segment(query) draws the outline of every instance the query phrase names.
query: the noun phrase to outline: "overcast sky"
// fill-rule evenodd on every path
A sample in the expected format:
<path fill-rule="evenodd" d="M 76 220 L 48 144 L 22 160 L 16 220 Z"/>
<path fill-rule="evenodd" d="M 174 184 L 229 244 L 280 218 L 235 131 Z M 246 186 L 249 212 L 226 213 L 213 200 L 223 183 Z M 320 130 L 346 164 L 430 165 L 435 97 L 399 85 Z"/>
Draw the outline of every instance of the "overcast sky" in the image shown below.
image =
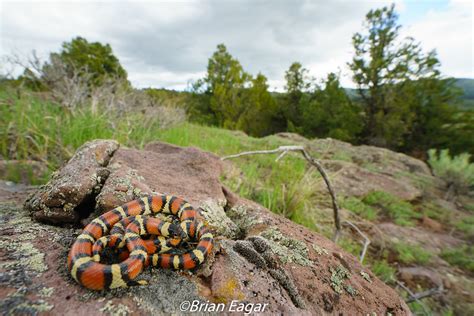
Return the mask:
<path fill-rule="evenodd" d="M 207 61 L 219 43 L 224 43 L 232 55 L 240 61 L 246 71 L 254 75 L 261 72 L 269 78 L 270 88 L 280 90 L 284 85 L 284 72 L 293 61 L 300 61 L 316 78 L 321 78 L 331 71 L 340 71 L 344 86 L 353 86 L 346 64 L 352 57 L 351 36 L 362 29 L 362 22 L 368 10 L 390 4 L 394 1 L 377 0 L 365 1 L 359 0 L 265 1 L 261 0 L 193 1 L 125 1 L 118 0 L 102 1 L 18 1 L 0 0 L 0 55 L 15 53 L 25 56 L 34 49 L 44 58 L 50 52 L 60 50 L 61 43 L 79 35 L 90 41 L 109 43 L 127 71 L 134 86 L 179 89 L 185 89 L 189 81 L 204 77 Z M 396 8 L 400 15 L 403 36 L 411 36 L 422 43 L 424 50 L 436 49 L 442 65 L 442 71 L 445 76 L 474 78 L 473 1 L 463 0 L 396 0 Z"/>

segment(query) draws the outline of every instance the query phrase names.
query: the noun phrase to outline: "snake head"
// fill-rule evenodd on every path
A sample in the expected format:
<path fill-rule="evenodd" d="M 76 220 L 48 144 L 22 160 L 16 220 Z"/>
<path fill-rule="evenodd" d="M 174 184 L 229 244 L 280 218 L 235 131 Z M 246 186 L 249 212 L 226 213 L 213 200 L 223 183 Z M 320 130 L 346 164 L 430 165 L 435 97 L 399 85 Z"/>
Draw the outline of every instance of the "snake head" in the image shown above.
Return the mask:
<path fill-rule="evenodd" d="M 174 224 L 171 224 L 169 228 L 169 232 L 171 236 L 175 236 L 181 239 L 184 239 L 187 235 L 183 229 L 178 225 Z"/>

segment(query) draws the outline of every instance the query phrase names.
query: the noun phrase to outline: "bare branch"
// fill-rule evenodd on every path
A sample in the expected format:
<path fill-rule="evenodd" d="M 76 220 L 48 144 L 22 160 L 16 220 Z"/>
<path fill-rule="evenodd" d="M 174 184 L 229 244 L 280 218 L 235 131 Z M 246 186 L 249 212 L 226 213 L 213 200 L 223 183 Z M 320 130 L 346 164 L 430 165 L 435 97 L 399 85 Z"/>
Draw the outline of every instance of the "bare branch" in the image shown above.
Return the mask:
<path fill-rule="evenodd" d="M 442 285 L 436 288 L 432 288 L 421 292 L 415 293 L 405 302 L 409 303 L 415 301 L 417 301 L 421 299 L 435 295 L 440 294 L 444 292 L 444 289 Z"/>
<path fill-rule="evenodd" d="M 396 281 L 397 285 L 399 286 L 407 292 L 410 296 L 411 297 L 415 297 L 415 294 L 407 287 L 401 282 L 397 280 Z M 417 301 L 423 309 L 426 315 L 428 312 L 425 305 L 420 301 L 417 299 L 414 300 Z"/>
<path fill-rule="evenodd" d="M 291 151 L 296 152 L 300 152 L 308 162 L 316 168 L 323 178 L 324 180 L 332 200 L 333 211 L 335 227 L 336 227 L 333 239 L 336 243 L 340 235 L 341 227 L 339 212 L 339 207 L 337 201 L 335 192 L 325 171 L 321 164 L 308 153 L 303 146 L 281 146 L 277 148 L 272 150 L 264 150 L 243 152 L 241 153 L 227 156 L 220 158 L 223 160 L 235 158 L 247 155 L 264 154 L 268 154 L 281 153 L 277 160 L 281 158 L 285 154 Z"/>
<path fill-rule="evenodd" d="M 370 243 L 370 239 L 353 223 L 347 220 L 343 222 L 346 224 L 347 224 L 357 231 L 359 234 L 364 240 L 363 244 L 363 248 L 360 255 L 360 262 L 363 263 L 364 258 L 366 254 L 368 247 Z"/>
<path fill-rule="evenodd" d="M 425 314 L 429 314 L 426 308 L 426 307 L 420 300 L 424 298 L 443 293 L 444 292 L 444 288 L 442 284 L 438 287 L 436 288 L 432 288 L 428 290 L 416 293 L 414 293 L 406 286 L 401 282 L 397 280 L 396 281 L 397 285 L 399 286 L 406 291 L 409 295 L 408 299 L 406 299 L 406 303 L 410 303 L 415 301 L 419 303 L 422 307 L 425 313 Z"/>

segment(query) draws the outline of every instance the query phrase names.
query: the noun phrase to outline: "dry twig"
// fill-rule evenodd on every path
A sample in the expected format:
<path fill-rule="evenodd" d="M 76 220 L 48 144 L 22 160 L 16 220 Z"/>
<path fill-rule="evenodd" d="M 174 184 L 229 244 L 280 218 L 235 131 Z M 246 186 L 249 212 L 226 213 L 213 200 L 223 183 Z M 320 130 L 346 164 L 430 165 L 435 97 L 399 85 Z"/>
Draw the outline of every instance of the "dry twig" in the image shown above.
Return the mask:
<path fill-rule="evenodd" d="M 441 294 L 444 290 L 444 289 L 443 285 L 440 285 L 440 286 L 436 288 L 432 288 L 428 290 L 416 293 L 414 293 L 406 286 L 401 282 L 397 280 L 396 281 L 397 285 L 399 286 L 406 291 L 409 295 L 408 300 L 407 298 L 406 303 L 410 303 L 415 301 L 419 303 L 422 307 L 424 311 L 427 315 L 429 314 L 426 308 L 426 307 L 420 300 L 424 298 L 432 296 L 437 294 Z"/>
<path fill-rule="evenodd" d="M 350 226 L 355 229 L 364 240 L 363 247 L 363 248 L 360 255 L 360 262 L 363 263 L 364 258 L 366 254 L 368 247 L 370 243 L 370 239 L 354 224 L 351 222 L 346 220 L 344 223 Z"/>
<path fill-rule="evenodd" d="M 329 178 L 321 164 L 308 153 L 303 146 L 281 146 L 277 148 L 272 150 L 263 150 L 243 152 L 242 153 L 226 156 L 221 158 L 221 160 L 236 158 L 247 155 L 264 154 L 271 154 L 280 153 L 276 160 L 277 161 L 281 159 L 285 155 L 289 152 L 300 152 L 308 162 L 316 168 L 323 178 L 324 180 L 332 200 L 333 211 L 335 227 L 334 242 L 337 242 L 340 234 L 341 228 L 339 213 L 339 207 L 337 202 L 336 195 L 330 182 Z"/>

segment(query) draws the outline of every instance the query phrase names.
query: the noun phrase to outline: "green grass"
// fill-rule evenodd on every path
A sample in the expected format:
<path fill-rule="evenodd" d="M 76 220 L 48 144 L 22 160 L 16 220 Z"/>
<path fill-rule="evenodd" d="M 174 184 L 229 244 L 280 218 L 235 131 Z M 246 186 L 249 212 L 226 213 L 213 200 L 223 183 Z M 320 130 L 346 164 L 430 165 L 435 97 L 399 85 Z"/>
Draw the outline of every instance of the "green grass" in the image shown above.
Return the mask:
<path fill-rule="evenodd" d="M 50 170 L 39 171 L 35 171 L 31 164 L 24 162 L 20 161 L 19 163 L 11 164 L 7 163 L 2 177 L 4 180 L 11 181 L 17 183 L 23 183 L 28 184 L 37 185 L 45 183 L 49 179 L 51 172 Z"/>
<path fill-rule="evenodd" d="M 394 245 L 394 249 L 397 254 L 399 262 L 406 264 L 413 264 L 426 265 L 431 260 L 432 254 L 426 251 L 422 247 L 415 245 L 411 245 L 404 243 L 400 242 L 395 244 Z"/>
<path fill-rule="evenodd" d="M 464 208 L 468 211 L 474 213 L 474 204 L 466 204 L 468 205 L 464 205 Z"/>
<path fill-rule="evenodd" d="M 388 264 L 387 262 L 383 260 L 378 260 L 380 261 L 375 261 L 371 266 L 371 268 L 372 272 L 380 278 L 383 282 L 388 283 L 394 282 L 395 279 L 396 269 Z"/>
<path fill-rule="evenodd" d="M 352 254 L 357 258 L 359 258 L 361 253 L 362 247 L 361 243 L 349 238 L 342 238 L 338 241 L 338 245 L 344 249 L 346 251 Z"/>
<path fill-rule="evenodd" d="M 445 260 L 450 264 L 470 272 L 470 273 L 474 273 L 474 246 L 463 245 L 457 248 L 449 249 L 444 250 L 441 254 L 441 257 Z"/>
<path fill-rule="evenodd" d="M 361 200 L 355 197 L 346 197 L 342 199 L 341 204 L 342 207 L 368 220 L 372 221 L 377 219 L 377 217 L 378 211 L 374 208 L 361 201 Z"/>
<path fill-rule="evenodd" d="M 445 223 L 449 223 L 451 219 L 452 211 L 439 206 L 434 203 L 426 202 L 422 204 L 421 204 L 420 208 L 422 213 L 426 216 L 432 219 Z"/>
<path fill-rule="evenodd" d="M 458 221 L 455 225 L 456 229 L 462 232 L 468 236 L 468 238 L 474 236 L 474 216 L 472 215 L 465 217 Z"/>
<path fill-rule="evenodd" d="M 421 214 L 417 212 L 411 204 L 407 202 L 402 200 L 395 196 L 383 191 L 372 191 L 364 197 L 362 201 L 366 204 L 381 209 L 385 213 L 393 220 L 395 224 L 402 226 L 415 226 L 416 222 L 416 219 L 421 218 Z"/>
<path fill-rule="evenodd" d="M 149 141 L 155 139 L 159 131 L 159 126 L 156 119 L 145 117 L 142 113 L 123 114 L 99 111 L 95 113 L 89 108 L 78 109 L 72 112 L 50 101 L 43 100 L 38 97 L 25 94 L 19 99 L 7 91 L 0 91 L 0 153 L 5 160 L 35 160 L 44 162 L 50 170 L 55 170 L 66 160 L 70 158 L 74 151 L 86 141 L 102 138 L 115 139 L 124 145 L 140 147 Z"/>
<path fill-rule="evenodd" d="M 311 229 L 316 229 L 313 219 L 308 213 L 315 206 L 308 203 L 315 187 L 315 183 L 321 180 L 316 173 L 307 173 L 307 162 L 295 153 L 275 162 L 277 155 L 256 155 L 239 157 L 231 160 L 241 173 L 234 177 L 223 177 L 222 181 L 241 196 L 254 200 L 269 209 Z M 256 138 L 244 136 L 237 132 L 214 127 L 204 126 L 189 123 L 185 123 L 179 126 L 160 132 L 158 136 L 159 140 L 182 146 L 193 146 L 216 154 L 220 156 L 224 156 L 246 151 L 269 149 L 273 149 L 283 145 L 288 145 L 292 142 L 273 136 L 262 138 Z"/>

